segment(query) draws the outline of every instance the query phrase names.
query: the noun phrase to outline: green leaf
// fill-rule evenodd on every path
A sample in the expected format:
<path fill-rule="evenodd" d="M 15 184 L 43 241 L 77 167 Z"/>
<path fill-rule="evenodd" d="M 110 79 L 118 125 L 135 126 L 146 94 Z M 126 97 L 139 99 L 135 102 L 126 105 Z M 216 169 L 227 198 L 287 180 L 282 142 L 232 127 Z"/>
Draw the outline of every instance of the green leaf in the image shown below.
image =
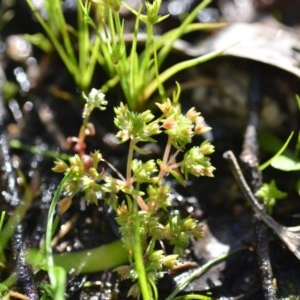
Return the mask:
<path fill-rule="evenodd" d="M 43 34 L 41 33 L 37 33 L 35 34 L 24 34 L 23 37 L 28 41 L 35 46 L 39 48 L 46 53 L 51 53 L 49 52 L 53 51 L 53 47 L 51 43 L 47 37 Z"/>
<path fill-rule="evenodd" d="M 183 177 L 182 176 L 178 171 L 174 170 L 170 170 L 170 174 L 183 186 L 186 187 L 186 183 Z"/>
<path fill-rule="evenodd" d="M 0 221 L 0 234 L 1 232 L 3 227 L 4 221 L 6 214 L 6 212 L 4 211 L 1 212 Z"/>
<path fill-rule="evenodd" d="M 294 133 L 293 130 L 284 144 L 273 157 L 261 165 L 260 164 L 259 170 L 262 171 L 270 165 L 276 157 L 279 157 L 286 149 Z"/>
<path fill-rule="evenodd" d="M 300 161 L 299 159 L 295 159 L 288 156 L 282 155 L 279 156 L 274 158 L 271 163 L 271 166 L 276 169 L 283 171 L 299 171 L 300 169 Z"/>
<path fill-rule="evenodd" d="M 272 213 L 273 208 L 275 205 L 277 200 L 285 198 L 288 194 L 278 189 L 276 185 L 275 180 L 271 180 L 271 181 L 272 182 L 263 184 L 260 189 L 256 192 L 256 196 L 261 197 L 259 198 L 263 199 L 265 205 L 268 212 L 268 213 Z"/>
<path fill-rule="evenodd" d="M 153 173 L 157 172 L 157 168 L 154 160 L 152 159 L 144 163 L 141 160 L 135 159 L 131 162 L 132 173 L 133 171 L 135 181 L 140 183 L 151 182 L 156 179 L 153 177 Z"/>
<path fill-rule="evenodd" d="M 278 189 L 274 180 L 271 180 L 271 182 L 267 184 L 268 183 L 263 184 L 261 188 L 257 191 L 256 195 L 261 197 L 265 199 L 271 198 L 280 199 L 285 198 L 287 195 L 287 193 L 283 192 Z"/>

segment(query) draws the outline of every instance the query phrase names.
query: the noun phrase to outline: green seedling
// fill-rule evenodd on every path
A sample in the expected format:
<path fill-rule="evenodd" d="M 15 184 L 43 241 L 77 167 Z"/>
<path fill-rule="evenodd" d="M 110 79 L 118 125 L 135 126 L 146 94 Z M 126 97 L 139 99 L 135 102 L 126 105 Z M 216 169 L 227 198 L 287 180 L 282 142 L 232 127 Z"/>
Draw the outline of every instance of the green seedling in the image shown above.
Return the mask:
<path fill-rule="evenodd" d="M 42 17 L 41 13 L 36 10 L 32 0 L 26 0 L 29 6 L 44 29 L 46 34 L 80 89 L 85 92 L 90 86 L 96 65 L 99 64 L 108 76 L 108 80 L 100 89 L 105 92 L 113 88 L 119 83 L 121 87 L 128 106 L 133 110 L 140 111 L 145 107 L 153 93 L 158 91 L 161 97 L 165 95 L 163 83 L 182 70 L 195 66 L 219 55 L 222 51 L 215 52 L 175 64 L 168 69 L 161 71 L 163 64 L 173 48 L 174 43 L 185 34 L 194 31 L 221 27 L 221 24 L 192 24 L 198 13 L 209 4 L 211 0 L 204 0 L 189 14 L 178 28 L 169 31 L 160 36 L 155 35 L 155 28 L 156 24 L 164 21 L 169 15 L 158 15 L 162 0 L 154 0 L 152 4 L 148 1 L 136 11 L 123 1 L 102 1 L 98 0 L 88 1 L 77 0 L 78 28 L 71 27 L 66 21 L 64 17 L 60 0 L 45 0 L 47 18 Z M 128 34 L 124 32 L 126 25 L 120 14 L 120 6 L 126 7 L 135 17 L 135 24 L 132 36 L 128 39 Z M 28 37 L 33 44 L 44 47 L 50 43 L 45 43 L 45 37 L 40 34 Z M 144 49 L 138 51 L 138 45 L 141 41 L 141 32 L 145 29 Z M 74 49 L 78 49 L 77 53 Z"/>
<path fill-rule="evenodd" d="M 286 151 L 289 144 L 293 136 L 294 132 L 291 132 L 289 136 L 285 142 L 275 154 L 268 160 L 259 167 L 260 171 L 262 171 L 268 167 L 269 166 L 274 166 L 279 168 L 277 169 L 286 169 L 287 167 L 283 164 L 280 163 L 283 157 L 287 157 L 282 154 Z M 273 146 L 274 148 L 274 144 L 279 144 L 281 143 L 277 141 L 277 139 L 269 135 L 265 136 L 265 137 L 267 141 L 268 141 L 272 148 L 271 150 L 272 152 L 274 151 Z"/>
<path fill-rule="evenodd" d="M 263 200 L 266 211 L 270 214 L 272 214 L 274 206 L 276 205 L 277 200 L 286 198 L 287 197 L 287 193 L 280 191 L 276 185 L 275 181 L 273 180 L 272 179 L 270 183 L 264 183 L 255 194 L 258 197 Z"/>
<path fill-rule="evenodd" d="M 46 19 L 44 19 L 41 13 L 36 8 L 32 0 L 27 0 L 28 5 L 32 11 L 34 16 L 42 26 L 53 47 L 57 52 L 68 70 L 73 77 L 75 82 L 81 90 L 86 90 L 91 81 L 97 61 L 97 56 L 99 52 L 100 42 L 100 38 L 96 35 L 94 42 L 91 42 L 92 38 L 88 23 L 84 21 L 84 10 L 90 11 L 91 4 L 90 1 L 86 1 L 81 6 L 78 1 L 77 18 L 78 28 L 71 27 L 67 22 L 64 15 L 62 5 L 62 1 L 58 0 L 49 0 L 45 1 L 45 5 Z M 36 35 L 31 37 L 26 36 L 32 42 L 47 51 L 51 50 L 50 44 L 45 42 L 45 38 L 40 32 Z M 73 39 L 77 40 L 77 45 L 73 43 Z M 78 55 L 75 49 L 78 49 Z"/>
<path fill-rule="evenodd" d="M 273 167 L 275 169 L 285 172 L 296 172 L 300 170 L 300 158 L 299 154 L 300 146 L 300 133 L 299 131 L 295 147 L 295 151 L 291 151 L 288 147 L 295 132 L 291 132 L 285 143 L 281 147 L 280 142 L 276 137 L 268 135 L 265 136 L 265 140 L 269 142 L 262 145 L 264 146 L 268 144 L 271 145 L 272 149 L 265 149 L 268 151 L 273 152 L 274 145 L 279 145 L 280 147 L 278 151 L 267 161 L 260 166 L 260 170 L 263 170 L 269 166 Z M 285 198 L 287 195 L 286 193 L 279 190 L 278 189 L 274 180 L 273 180 L 268 184 L 264 183 L 257 193 L 257 197 L 258 196 L 262 198 L 266 206 L 267 212 L 272 213 L 272 212 L 277 200 Z M 300 193 L 300 180 L 297 181 L 296 188 L 299 195 Z M 300 110 L 300 97 L 296 96 L 297 102 Z"/>
<path fill-rule="evenodd" d="M 292 159 L 284 153 L 288 153 L 288 146 L 293 136 L 294 132 L 291 133 L 283 145 L 278 141 L 276 137 L 269 135 L 265 133 L 264 136 L 265 138 L 262 146 L 267 145 L 271 147 L 270 151 L 274 152 L 274 146 L 280 146 L 279 150 L 268 160 L 258 168 L 262 171 L 266 169 L 266 168 L 270 166 L 277 169 L 284 171 L 291 171 L 295 168 L 296 164 L 295 160 Z M 263 184 L 256 193 L 255 195 L 260 198 L 263 202 L 265 206 L 266 210 L 271 215 L 276 204 L 277 200 L 286 198 L 287 195 L 288 194 L 278 189 L 275 181 L 272 179 L 270 183 L 263 183 Z M 268 143 L 265 142 L 267 139 Z"/>
<path fill-rule="evenodd" d="M 286 141 L 277 152 L 274 156 L 262 165 L 260 166 L 260 170 L 264 169 L 270 165 L 274 168 L 278 169 L 279 170 L 288 172 L 291 171 L 299 171 L 300 169 L 300 132 L 298 132 L 297 142 L 296 143 L 295 147 L 295 151 L 293 152 L 288 149 L 288 146 L 293 136 L 294 132 L 291 132 L 291 133 Z M 300 110 L 300 97 L 296 94 L 296 98 L 299 110 Z M 272 138 L 273 142 L 269 144 L 274 144 L 274 139 L 276 144 L 279 144 L 278 143 L 274 137 Z"/>

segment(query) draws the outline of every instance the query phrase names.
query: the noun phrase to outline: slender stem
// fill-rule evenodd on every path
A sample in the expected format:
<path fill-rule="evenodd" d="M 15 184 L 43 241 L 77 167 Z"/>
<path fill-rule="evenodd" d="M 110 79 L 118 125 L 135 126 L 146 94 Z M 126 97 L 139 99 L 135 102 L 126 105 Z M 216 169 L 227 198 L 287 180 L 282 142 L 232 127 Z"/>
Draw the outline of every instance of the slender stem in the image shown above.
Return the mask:
<path fill-rule="evenodd" d="M 65 48 L 66 53 L 75 66 L 77 63 L 76 57 L 72 43 L 70 37 L 68 30 L 68 26 L 65 19 L 61 5 L 62 5 L 61 1 L 54 1 L 55 5 L 53 13 L 55 13 L 54 14 L 51 19 L 53 20 L 57 20 L 57 25 L 59 28 L 57 29 L 61 32 L 62 38 Z M 49 0 L 48 1 L 50 6 L 54 4 L 52 3 L 51 5 Z M 73 74 L 76 75 L 76 74 L 77 73 Z"/>
<path fill-rule="evenodd" d="M 94 43 L 92 46 L 92 51 L 91 55 L 90 60 L 85 67 L 86 68 L 85 85 L 86 86 L 89 84 L 92 78 L 97 61 L 97 57 L 100 56 L 100 49 L 101 41 L 98 35 L 96 35 Z"/>
<path fill-rule="evenodd" d="M 131 174 L 131 165 L 133 158 L 134 152 L 134 148 L 136 144 L 137 143 L 133 140 L 130 140 L 128 155 L 127 159 L 126 176 L 126 180 L 128 184 L 130 184 Z"/>
<path fill-rule="evenodd" d="M 30 206 L 32 202 L 32 198 L 29 198 L 25 200 L 27 201 L 22 201 L 17 207 L 14 212 L 8 220 L 4 227 L 2 229 L 0 237 L 0 264 L 3 258 L 3 251 L 9 240 L 12 236 L 17 226 L 24 217 Z"/>
<path fill-rule="evenodd" d="M 161 180 L 167 171 L 169 157 L 170 155 L 172 143 L 172 139 L 171 136 L 168 136 L 168 139 L 163 156 L 163 158 L 161 164 L 159 175 L 158 174 L 159 181 Z"/>
<path fill-rule="evenodd" d="M 13 139 L 11 141 L 10 139 L 9 145 L 11 148 L 21 150 L 26 151 L 32 154 L 36 154 L 57 159 L 67 160 L 69 159 L 69 155 L 65 153 L 60 153 L 56 151 L 50 150 L 44 150 L 40 147 L 38 146 L 34 146 L 28 145 L 21 143 L 19 140 Z"/>
<path fill-rule="evenodd" d="M 114 167 L 111 163 L 104 159 L 101 160 L 101 161 L 107 164 L 110 169 L 115 172 L 120 179 L 124 181 L 126 181 L 126 180 L 122 174 Z"/>
<path fill-rule="evenodd" d="M 201 56 L 175 64 L 159 75 L 159 80 L 156 78 L 145 88 L 144 93 L 141 94 L 141 98 L 138 100 L 142 103 L 148 100 L 149 98 L 157 88 L 159 84 L 163 83 L 164 82 L 171 77 L 181 71 L 192 67 L 216 57 L 222 53 L 222 51 L 221 50 L 217 50 Z"/>
<path fill-rule="evenodd" d="M 99 52 L 97 56 L 97 60 L 102 67 L 107 70 L 107 71 L 111 78 L 115 74 L 114 70 L 115 68 L 112 63 L 111 56 L 112 51 L 111 44 L 111 36 L 114 32 L 114 27 L 110 28 L 109 34 L 105 25 L 108 21 L 109 24 L 111 24 L 112 17 L 112 14 L 109 9 L 108 12 L 105 7 L 99 6 L 97 6 L 98 8 L 96 12 L 98 17 L 98 23 L 100 23 L 96 25 L 93 21 L 91 24 L 95 31 L 97 35 L 97 37 L 100 41 L 99 46 Z M 104 41 L 103 39 L 102 35 L 104 35 Z"/>
<path fill-rule="evenodd" d="M 0 221 L 0 234 L 2 232 L 2 228 L 3 228 L 4 221 L 6 214 L 6 212 L 4 211 L 1 212 Z"/>
<path fill-rule="evenodd" d="M 134 201 L 134 205 L 136 213 L 135 221 L 134 234 L 135 239 L 134 248 L 134 259 L 138 276 L 138 279 L 142 296 L 143 296 L 143 299 L 152 300 L 153 298 L 151 290 L 149 286 L 145 269 L 143 258 L 143 254 L 140 235 L 140 221 L 138 211 L 138 206 L 136 201 Z"/>
<path fill-rule="evenodd" d="M 136 63 L 136 42 L 134 38 L 131 47 L 130 55 L 127 57 L 126 45 L 123 37 L 124 35 L 124 23 L 121 22 L 119 13 L 113 12 L 114 21 L 113 30 L 113 40 L 112 42 L 115 53 L 118 55 L 118 59 L 117 68 L 116 65 L 112 65 L 114 73 L 112 77 L 117 74 L 123 91 L 127 102 L 130 108 L 134 110 L 135 102 L 135 95 L 134 97 L 136 82 L 136 76 L 135 78 L 137 68 Z M 139 20 L 136 20 L 134 30 L 134 36 L 138 33 Z"/>
<path fill-rule="evenodd" d="M 155 57 L 157 57 L 156 49 L 155 44 L 154 31 L 154 27 L 152 24 L 146 23 L 147 27 L 147 31 L 145 44 L 145 48 L 143 52 L 140 56 L 139 67 L 139 78 L 140 82 L 139 87 L 139 91 L 144 89 L 147 85 L 149 81 L 149 79 L 152 79 L 155 74 L 157 79 L 158 75 L 158 66 L 155 62 Z M 137 42 L 138 38 L 138 33 L 137 33 L 134 38 Z M 153 67 L 153 56 L 155 65 L 154 70 Z M 141 104 L 140 106 L 143 107 L 143 103 L 139 103 L 136 105 Z"/>
<path fill-rule="evenodd" d="M 190 283 L 194 280 L 202 275 L 206 272 L 212 267 L 217 264 L 228 258 L 232 255 L 238 252 L 243 251 L 248 249 L 246 247 L 242 247 L 220 256 L 217 258 L 210 261 L 198 268 L 194 271 L 176 287 L 174 291 L 165 299 L 168 300 L 173 300 L 176 295 L 181 291 Z"/>
<path fill-rule="evenodd" d="M 78 16 L 77 15 L 78 21 L 78 44 L 79 48 L 78 55 L 79 56 L 78 61 L 78 67 L 79 71 L 76 75 L 76 82 L 81 82 L 80 87 L 84 91 L 89 84 L 88 80 L 89 76 L 87 72 L 87 66 L 90 64 L 88 63 L 89 57 L 89 37 L 88 26 L 85 20 L 84 19 L 84 11 L 82 7 L 81 7 L 78 2 L 78 9 L 77 7 L 78 13 L 77 12 Z M 85 10 L 89 11 L 88 10 L 87 4 L 85 2 Z"/>
<path fill-rule="evenodd" d="M 158 88 L 159 94 L 162 99 L 165 99 L 166 97 L 166 93 L 162 83 L 159 77 L 159 67 L 160 69 L 158 58 L 157 47 L 157 43 L 156 39 L 152 37 L 153 41 L 153 51 L 155 70 L 155 76 L 158 84 Z M 152 31 L 152 35 L 154 35 L 153 33 Z M 147 74 L 146 72 L 145 74 Z"/>
<path fill-rule="evenodd" d="M 127 98 L 128 103 L 131 109 L 136 109 L 137 99 L 137 94 L 139 85 L 138 81 L 140 81 L 144 79 L 142 78 L 137 78 L 138 71 L 138 67 L 137 46 L 137 42 L 138 38 L 137 38 L 139 27 L 139 16 L 137 16 L 135 24 L 134 33 L 134 37 L 132 43 L 131 50 L 129 58 L 129 84 L 128 86 L 129 90 L 127 94 L 129 98 Z M 126 74 L 122 74 L 123 76 Z M 121 81 L 125 81 L 123 80 L 121 79 Z"/>
<path fill-rule="evenodd" d="M 67 53 L 58 40 L 54 34 L 52 30 L 44 20 L 34 6 L 32 2 L 32 0 L 26 0 L 28 4 L 34 15 L 37 19 L 47 34 L 52 43 L 53 43 L 54 47 L 59 54 L 59 55 L 64 62 L 67 67 L 69 71 L 72 75 L 76 74 L 77 71 L 76 64 Z"/>
<path fill-rule="evenodd" d="M 273 160 L 280 156 L 287 148 L 290 141 L 293 136 L 294 132 L 292 131 L 287 139 L 280 149 L 276 152 L 277 153 L 273 156 L 267 161 L 259 166 L 259 170 L 262 171 L 268 167 L 268 166 L 272 164 Z"/>
<path fill-rule="evenodd" d="M 52 249 L 51 244 L 52 236 L 54 227 L 53 224 L 55 212 L 56 205 L 59 198 L 63 189 L 65 182 L 70 179 L 69 178 L 71 174 L 72 173 L 67 173 L 62 180 L 56 190 L 51 203 L 48 214 L 46 232 L 45 242 L 46 250 L 46 258 L 48 270 L 50 281 L 52 285 L 56 285 L 56 279 L 54 269 L 54 262 Z"/>
<path fill-rule="evenodd" d="M 133 201 L 133 211 L 135 215 L 134 222 L 135 222 L 134 231 L 134 254 L 133 252 L 134 257 L 134 261 L 136 266 L 136 270 L 138 275 L 138 279 L 143 299 L 149 299 L 149 300 L 153 299 L 151 291 L 148 284 L 147 277 L 144 265 L 142 243 L 140 233 L 140 218 L 139 213 L 138 202 L 135 198 L 136 201 Z M 126 178 L 127 184 L 131 184 L 131 163 L 133 158 L 134 152 L 134 148 L 136 144 L 136 141 L 130 140 L 127 162 Z"/>
<path fill-rule="evenodd" d="M 89 113 L 83 120 L 83 122 L 81 126 L 79 131 L 78 138 L 80 142 L 84 142 L 86 135 L 85 131 L 87 127 L 89 120 L 90 115 Z M 90 113 L 91 113 L 93 109 L 93 105 L 90 110 Z"/>
<path fill-rule="evenodd" d="M 151 53 L 152 53 L 151 49 L 151 45 L 153 45 L 153 54 L 154 54 L 156 50 L 155 47 L 154 28 L 152 24 L 147 24 L 147 28 L 146 43 L 144 53 L 143 61 L 141 64 L 141 66 L 150 68 L 149 67 L 149 62 L 151 58 Z M 147 73 L 146 69 L 142 68 L 141 67 L 142 74 L 146 75 Z M 136 36 L 136 39 L 138 39 L 138 36 Z"/>
<path fill-rule="evenodd" d="M 159 54 L 159 65 L 162 65 L 167 56 L 170 52 L 175 42 L 176 41 L 185 33 L 187 28 L 191 22 L 195 19 L 200 11 L 204 8 L 211 3 L 212 0 L 204 0 L 191 12 L 187 15 L 183 22 L 177 30 L 172 34 L 170 38 L 162 49 Z"/>
<path fill-rule="evenodd" d="M 189 295 L 180 296 L 173 299 L 171 300 L 212 300 L 213 298 L 209 296 L 193 294 L 187 294 Z"/>
<path fill-rule="evenodd" d="M 182 167 L 182 162 L 176 162 L 178 163 L 170 164 L 169 163 L 169 168 L 173 170 L 174 169 L 178 169 L 181 165 Z"/>

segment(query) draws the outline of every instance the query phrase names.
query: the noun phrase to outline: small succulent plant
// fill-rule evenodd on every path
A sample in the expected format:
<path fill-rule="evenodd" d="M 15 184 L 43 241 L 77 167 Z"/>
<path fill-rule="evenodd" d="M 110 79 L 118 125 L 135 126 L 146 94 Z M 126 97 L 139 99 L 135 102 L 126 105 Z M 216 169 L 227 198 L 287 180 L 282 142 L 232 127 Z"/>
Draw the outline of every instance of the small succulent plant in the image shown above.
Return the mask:
<path fill-rule="evenodd" d="M 96 150 L 88 155 L 85 151 L 84 137 L 93 133 L 92 126 L 89 122 L 90 113 L 96 108 L 103 110 L 107 103 L 103 92 L 92 89 L 89 95 L 84 97 L 86 101 L 83 114 L 83 124 L 77 137 L 69 138 L 74 149 L 77 153 L 69 159 L 68 163 L 61 160 L 55 160 L 54 171 L 68 174 L 68 178 L 63 187 L 65 196 L 69 205 L 76 193 L 83 192 L 87 203 L 101 205 L 101 200 L 111 206 L 114 210 L 124 246 L 129 254 L 129 265 L 116 268 L 122 278 L 131 278 L 135 283 L 128 293 L 137 297 L 141 292 L 144 297 L 155 292 L 155 283 L 165 269 L 176 267 L 179 263 L 178 258 L 185 253 L 191 236 L 198 238 L 202 236 L 201 225 L 191 217 L 182 218 L 178 212 L 172 210 L 170 198 L 171 189 L 166 180 L 166 176 L 172 176 L 184 186 L 190 175 L 212 177 L 215 169 L 211 164 L 209 155 L 214 152 L 214 148 L 209 141 L 205 140 L 199 145 L 191 145 L 194 137 L 205 133 L 210 130 L 199 112 L 193 107 L 184 114 L 178 102 L 180 91 L 174 94 L 172 101 L 168 98 L 165 102 L 156 104 L 161 112 L 160 116 L 156 118 L 150 110 L 139 113 L 130 110 L 127 105 L 122 103 L 114 109 L 115 115 L 114 123 L 118 129 L 116 136 L 120 143 L 128 143 L 128 151 L 126 173 L 122 174 L 102 156 L 101 151 Z M 161 159 L 141 159 L 147 152 L 140 145 L 144 143 L 152 143 L 157 141 L 154 137 L 164 133 L 167 137 Z M 165 242 L 172 247 L 173 253 L 167 254 L 164 247 Z M 105 171 L 109 168 L 110 172 Z"/>

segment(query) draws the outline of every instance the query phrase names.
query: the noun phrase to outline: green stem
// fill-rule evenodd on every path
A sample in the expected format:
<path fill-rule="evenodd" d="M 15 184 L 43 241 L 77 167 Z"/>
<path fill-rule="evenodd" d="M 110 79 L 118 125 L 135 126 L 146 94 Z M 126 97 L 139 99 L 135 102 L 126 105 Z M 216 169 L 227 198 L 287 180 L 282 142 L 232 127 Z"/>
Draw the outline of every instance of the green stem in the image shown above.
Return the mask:
<path fill-rule="evenodd" d="M 14 212 L 9 218 L 6 224 L 3 228 L 1 232 L 0 239 L 0 264 L 4 259 L 4 257 L 3 252 L 8 242 L 12 236 L 18 224 L 22 221 L 32 202 L 32 198 L 29 198 L 24 201 L 21 201 L 21 202 L 17 207 Z"/>
<path fill-rule="evenodd" d="M 172 66 L 159 75 L 159 80 L 157 79 L 153 80 L 146 88 L 144 92 L 145 93 L 140 94 L 143 96 L 139 100 L 140 104 L 146 102 L 155 90 L 157 89 L 158 85 L 164 82 L 171 77 L 181 71 L 195 66 L 199 64 L 207 61 L 220 55 L 222 52 L 221 50 L 217 50 L 201 56 L 199 57 L 184 61 L 176 64 Z"/>
<path fill-rule="evenodd" d="M 172 140 L 171 136 L 168 136 L 168 139 L 163 156 L 163 158 L 161 164 L 161 168 L 158 177 L 160 182 L 161 178 L 162 179 L 166 172 L 166 167 L 167 169 L 170 154 L 172 145 Z"/>
<path fill-rule="evenodd" d="M 242 247 L 237 249 L 223 255 L 219 256 L 219 257 L 208 262 L 202 266 L 198 268 L 193 272 L 184 280 L 179 284 L 176 288 L 166 299 L 167 300 L 174 300 L 174 297 L 181 291 L 190 283 L 194 280 L 202 275 L 206 272 L 212 267 L 217 264 L 228 258 L 234 254 L 241 251 L 247 250 L 247 248 L 246 247 Z"/>
<path fill-rule="evenodd" d="M 159 68 L 160 68 L 158 60 L 157 45 L 156 39 L 154 37 L 153 41 L 153 52 L 154 58 L 155 72 L 155 76 L 158 84 L 158 88 L 159 94 L 161 98 L 162 99 L 166 99 L 166 93 L 162 83 L 159 76 Z"/>
<path fill-rule="evenodd" d="M 85 119 L 84 117 L 83 122 L 80 128 L 78 136 L 78 140 L 81 142 L 84 142 L 86 135 L 86 131 L 88 124 L 91 112 L 94 110 L 94 105 L 92 104 L 90 104 L 89 114 L 85 116 Z"/>
<path fill-rule="evenodd" d="M 115 76 L 115 67 L 112 62 L 111 57 L 112 50 L 111 45 L 111 38 L 115 31 L 114 27 L 110 27 L 112 23 L 112 14 L 109 9 L 106 14 L 106 8 L 101 6 L 97 6 L 96 14 L 96 18 L 99 24 L 96 25 L 92 20 L 91 25 L 93 29 L 94 29 L 97 35 L 97 39 L 99 40 L 99 51 L 97 54 L 96 58 L 99 63 L 108 73 L 110 77 Z M 107 21 L 110 31 L 108 32 L 106 26 Z M 105 42 L 103 42 L 103 33 L 104 35 Z M 104 17 L 107 16 L 107 19 Z"/>
<path fill-rule="evenodd" d="M 48 2 L 48 6 L 53 8 L 52 9 L 52 15 L 50 19 L 51 21 L 49 22 L 57 21 L 52 25 L 56 26 L 55 25 L 57 26 L 57 30 L 61 33 L 62 37 L 62 41 L 64 45 L 66 53 L 73 63 L 76 63 L 76 56 L 74 50 L 69 33 L 69 29 L 64 16 L 62 6 L 62 2 L 59 0 L 54 0 L 56 1 L 51 0 L 47 0 Z"/>
<path fill-rule="evenodd" d="M 26 0 L 35 17 L 39 22 L 45 31 L 49 38 L 52 43 L 53 43 L 54 47 L 65 64 L 70 73 L 75 76 L 76 72 L 77 74 L 77 69 L 76 65 L 77 65 L 76 61 L 72 60 L 72 59 L 61 45 L 52 30 L 48 25 L 43 19 L 39 13 L 35 8 L 31 0 Z"/>
<path fill-rule="evenodd" d="M 71 173 L 67 173 L 62 180 L 57 188 L 55 192 L 49 209 L 47 221 L 46 234 L 45 240 L 46 256 L 46 264 L 51 285 L 55 288 L 54 289 L 59 287 L 62 288 L 57 281 L 56 273 L 57 275 L 57 270 L 55 267 L 53 256 L 51 243 L 53 231 L 54 231 L 54 218 L 57 201 L 58 201 L 62 191 L 65 183 L 69 180 Z"/>
<path fill-rule="evenodd" d="M 89 84 L 89 79 L 90 75 L 87 72 L 87 67 L 90 66 L 89 61 L 90 57 L 89 50 L 90 45 L 89 36 L 88 26 L 85 20 L 84 19 L 84 11 L 80 4 L 78 0 L 77 6 L 78 6 L 77 10 L 78 10 L 77 16 L 78 22 L 78 45 L 79 49 L 78 54 L 79 58 L 78 59 L 78 67 L 79 73 L 75 74 L 76 78 L 75 80 L 77 83 L 81 83 L 80 88 L 85 91 L 85 90 Z M 89 11 L 88 7 L 86 6 L 84 10 Z M 83 5 L 87 5 L 86 3 Z"/>
<path fill-rule="evenodd" d="M 140 56 L 139 67 L 139 73 L 138 78 L 140 81 L 139 90 L 142 86 L 143 89 L 147 84 L 150 78 L 153 78 L 153 76 L 158 73 L 158 68 L 153 70 L 152 63 L 153 58 L 156 54 L 155 40 L 154 35 L 154 26 L 151 24 L 147 24 L 147 30 L 145 48 L 143 52 Z M 138 32 L 133 39 L 136 41 L 138 40 Z M 154 71 L 156 73 L 154 74 L 153 74 Z"/>
<path fill-rule="evenodd" d="M 60 153 L 56 151 L 50 150 L 43 150 L 41 147 L 37 146 L 33 146 L 24 144 L 18 140 L 16 139 L 12 139 L 11 141 L 10 139 L 9 145 L 11 148 L 21 150 L 26 151 L 32 154 L 36 154 L 46 156 L 44 157 L 49 157 L 57 159 L 68 160 L 69 160 L 69 155 L 65 153 Z"/>
<path fill-rule="evenodd" d="M 189 13 L 180 26 L 172 35 L 166 44 L 162 49 L 159 54 L 159 65 L 162 65 L 167 56 L 170 52 L 176 40 L 177 40 L 185 33 L 187 28 L 192 21 L 197 17 L 198 13 L 208 5 L 210 4 L 212 0 L 204 0 L 191 12 Z"/>
<path fill-rule="evenodd" d="M 99 56 L 100 50 L 101 41 L 98 35 L 97 34 L 93 45 L 92 46 L 92 51 L 90 59 L 90 61 L 87 61 L 87 65 L 85 66 L 86 70 L 86 73 L 84 81 L 84 86 L 86 86 L 86 87 L 90 84 L 92 77 L 94 73 L 95 68 L 97 61 L 97 57 Z"/>
<path fill-rule="evenodd" d="M 203 295 L 191 294 L 187 294 L 189 295 L 180 296 L 173 299 L 174 300 L 212 300 L 212 297 L 207 296 Z"/>
<path fill-rule="evenodd" d="M 130 65 L 129 73 L 129 83 L 128 87 L 129 91 L 127 93 L 127 100 L 130 108 L 134 110 L 135 110 L 137 102 L 137 93 L 139 92 L 139 88 L 140 84 L 139 83 L 144 79 L 137 76 L 139 74 L 138 70 L 139 66 L 138 65 L 137 46 L 137 42 L 138 38 L 137 37 L 139 29 L 139 14 L 136 19 L 134 30 L 134 37 L 132 43 L 129 59 L 129 67 Z M 126 78 L 125 74 L 122 74 L 121 82 L 122 81 L 123 75 L 126 82 Z M 137 13 L 140 13 L 140 9 L 139 12 Z"/>
<path fill-rule="evenodd" d="M 0 221 L 0 233 L 1 235 L 3 225 L 4 223 L 5 218 L 6 214 L 6 212 L 4 211 L 1 212 Z"/>
<path fill-rule="evenodd" d="M 185 29 L 183 33 L 183 34 L 187 34 L 192 32 L 206 30 L 216 30 L 222 28 L 223 28 L 229 24 L 225 23 L 190 23 Z M 166 51 L 162 48 L 165 47 L 166 43 L 173 39 L 174 34 L 178 33 L 179 28 L 175 28 L 170 30 L 157 38 L 156 37 L 157 43 L 157 49 L 162 49 L 161 52 Z M 176 41 L 182 36 L 180 36 L 174 41 Z M 174 44 L 170 44 L 173 45 L 174 47 Z M 169 51 L 171 50 L 170 48 Z M 161 60 L 160 63 L 161 65 Z"/>
<path fill-rule="evenodd" d="M 274 159 L 280 156 L 286 149 L 290 141 L 293 136 L 294 132 L 292 131 L 289 136 L 288 138 L 282 147 L 278 150 L 276 154 L 267 161 L 261 165 L 259 167 L 259 171 L 262 171 L 270 165 Z"/>
<path fill-rule="evenodd" d="M 138 277 L 139 284 L 141 292 L 143 299 L 152 300 L 153 298 L 152 293 L 150 287 L 148 283 L 147 276 L 145 269 L 143 258 L 143 254 L 140 235 L 140 223 L 138 211 L 137 201 L 134 201 L 134 205 L 136 212 L 136 214 L 134 232 L 135 241 L 134 246 L 134 260 Z"/>
<path fill-rule="evenodd" d="M 130 184 L 131 174 L 131 165 L 134 153 L 134 148 L 136 144 L 137 143 L 133 140 L 130 140 L 129 148 L 128 153 L 127 161 L 126 174 L 126 180 L 128 184 Z"/>

